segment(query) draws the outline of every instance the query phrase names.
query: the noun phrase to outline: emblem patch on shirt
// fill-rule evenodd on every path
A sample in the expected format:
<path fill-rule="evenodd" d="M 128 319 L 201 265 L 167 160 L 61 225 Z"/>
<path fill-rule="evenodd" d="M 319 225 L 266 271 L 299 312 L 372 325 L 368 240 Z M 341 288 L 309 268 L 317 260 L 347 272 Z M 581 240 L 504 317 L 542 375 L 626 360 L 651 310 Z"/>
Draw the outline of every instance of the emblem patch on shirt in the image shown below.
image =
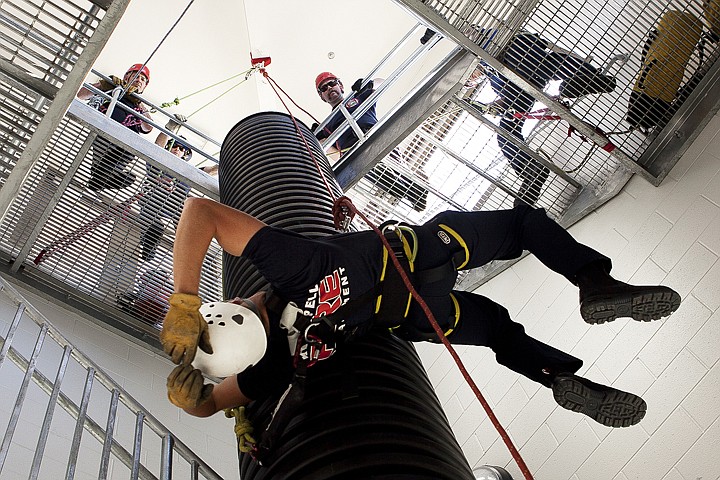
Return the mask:
<path fill-rule="evenodd" d="M 440 239 L 445 245 L 449 245 L 451 242 L 451 240 L 448 234 L 444 231 L 441 230 L 437 232 L 437 235 Z"/>
<path fill-rule="evenodd" d="M 347 107 L 345 108 L 352 108 L 356 107 L 359 103 L 359 101 L 357 98 L 353 98 L 347 102 L 345 106 Z"/>
<path fill-rule="evenodd" d="M 341 306 L 348 301 L 350 295 L 348 278 L 345 274 L 345 268 L 340 267 L 331 274 L 324 277 L 321 282 L 310 289 L 308 298 L 305 305 L 305 315 L 311 315 L 315 318 L 328 315 L 336 311 Z"/>

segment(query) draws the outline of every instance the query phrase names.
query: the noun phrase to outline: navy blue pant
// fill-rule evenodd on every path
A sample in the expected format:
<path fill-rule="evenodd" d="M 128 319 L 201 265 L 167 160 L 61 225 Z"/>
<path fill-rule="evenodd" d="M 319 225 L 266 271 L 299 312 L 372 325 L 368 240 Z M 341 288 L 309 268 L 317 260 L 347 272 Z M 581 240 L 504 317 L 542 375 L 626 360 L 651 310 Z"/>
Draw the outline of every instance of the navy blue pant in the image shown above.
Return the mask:
<path fill-rule="evenodd" d="M 482 266 L 493 260 L 517 259 L 525 249 L 535 255 L 544 265 L 575 283 L 575 274 L 585 266 L 596 261 L 604 262 L 607 272 L 611 267 L 610 260 L 595 250 L 578 242 L 564 229 L 546 215 L 545 211 L 523 205 L 510 210 L 467 212 L 443 212 L 423 225 L 414 227 L 418 240 L 418 251 L 415 267 L 416 271 L 428 270 L 442 265 L 454 258 L 459 269 L 464 270 Z M 459 322 L 447 338 L 454 344 L 489 346 L 495 353 L 497 362 L 545 386 L 551 386 L 552 374 L 560 372 L 575 372 L 583 365 L 581 360 L 528 336 L 521 325 L 513 321 L 504 307 L 481 295 L 453 290 L 456 276 L 452 275 L 439 281 L 419 286 L 419 292 L 430 307 L 439 323 L 446 330 L 453 326 L 459 310 Z M 433 331 L 418 304 L 413 303 L 408 320 L 415 329 L 424 332 Z M 452 297 L 458 302 L 458 311 Z"/>

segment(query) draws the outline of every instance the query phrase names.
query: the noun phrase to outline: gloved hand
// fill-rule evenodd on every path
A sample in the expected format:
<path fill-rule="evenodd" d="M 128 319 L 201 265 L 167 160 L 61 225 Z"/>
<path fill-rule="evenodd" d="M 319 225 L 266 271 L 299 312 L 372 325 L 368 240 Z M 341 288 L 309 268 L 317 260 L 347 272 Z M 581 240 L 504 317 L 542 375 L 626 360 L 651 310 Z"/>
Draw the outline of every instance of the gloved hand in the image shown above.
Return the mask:
<path fill-rule="evenodd" d="M 351 89 L 357 93 L 359 93 L 362 91 L 369 89 L 373 89 L 374 85 L 373 81 L 372 80 L 368 82 L 365 86 L 362 86 L 363 78 L 359 78 L 359 79 L 355 81 L 351 87 Z"/>
<path fill-rule="evenodd" d="M 200 314 L 201 299 L 197 295 L 174 293 L 168 299 L 170 306 L 164 320 L 160 338 L 164 351 L 169 355 L 175 364 L 189 365 L 193 361 L 198 346 L 205 352 L 209 354 L 214 353 L 210 344 L 207 324 Z"/>
<path fill-rule="evenodd" d="M 176 133 L 181 125 L 187 121 L 187 117 L 183 115 L 179 114 L 174 114 L 174 119 L 170 118 L 165 127 L 168 130 L 174 133 Z"/>
<path fill-rule="evenodd" d="M 426 28 L 426 30 L 423 36 L 420 40 L 420 43 L 423 45 L 427 43 L 436 33 L 436 32 L 429 28 Z"/>
<path fill-rule="evenodd" d="M 313 122 L 310 128 L 310 129 L 313 133 L 319 126 L 320 125 L 316 122 Z"/>
<path fill-rule="evenodd" d="M 167 378 L 167 392 L 169 401 L 173 404 L 183 409 L 195 408 L 209 400 L 214 387 L 212 384 L 204 384 L 204 379 L 200 370 L 196 369 L 189 365 L 185 366 L 181 365 L 174 368 Z"/>
<path fill-rule="evenodd" d="M 124 83 L 122 78 L 112 75 L 110 77 L 110 81 L 101 78 L 97 84 L 98 88 L 103 91 L 108 92 L 116 87 L 121 86 L 119 87 L 124 87 Z"/>

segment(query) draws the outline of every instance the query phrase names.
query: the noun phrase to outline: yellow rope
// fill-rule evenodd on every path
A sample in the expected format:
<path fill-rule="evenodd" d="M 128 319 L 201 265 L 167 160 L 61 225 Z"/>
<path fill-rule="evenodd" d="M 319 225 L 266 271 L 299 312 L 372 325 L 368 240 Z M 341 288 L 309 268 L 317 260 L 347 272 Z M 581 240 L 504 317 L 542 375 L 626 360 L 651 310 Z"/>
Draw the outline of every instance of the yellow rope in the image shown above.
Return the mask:
<path fill-rule="evenodd" d="M 181 101 L 215 87 L 223 83 L 241 76 L 246 77 L 228 90 L 201 108 L 203 108 L 219 98 L 229 91 L 235 88 L 249 79 L 249 77 L 259 68 L 255 67 L 251 68 L 208 86 L 182 97 L 177 97 L 170 102 L 161 103 L 161 108 L 166 108 L 179 105 Z"/>
<path fill-rule="evenodd" d="M 251 435 L 253 433 L 254 429 L 250 421 L 245 416 L 245 406 L 226 409 L 224 411 L 226 418 L 235 418 L 235 424 L 234 429 L 238 442 L 238 447 L 241 452 L 248 453 L 255 449 L 256 441 Z"/>

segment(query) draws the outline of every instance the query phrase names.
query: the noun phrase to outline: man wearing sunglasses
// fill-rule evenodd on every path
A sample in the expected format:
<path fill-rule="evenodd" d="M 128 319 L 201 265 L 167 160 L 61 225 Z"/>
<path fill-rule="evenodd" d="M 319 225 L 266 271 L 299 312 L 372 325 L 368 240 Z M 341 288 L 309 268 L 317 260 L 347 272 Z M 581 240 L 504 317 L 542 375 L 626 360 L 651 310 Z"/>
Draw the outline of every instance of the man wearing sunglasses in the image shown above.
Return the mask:
<path fill-rule="evenodd" d="M 377 165 L 367 174 L 366 179 L 376 186 L 381 192 L 388 195 L 387 200 L 394 204 L 403 198 L 407 199 L 415 211 L 423 211 L 427 205 L 428 190 L 407 176 L 382 163 Z M 330 72 L 322 72 L 316 78 L 315 85 L 320 98 L 334 109 L 344 101 L 344 94 L 343 85 L 339 78 Z M 351 87 L 356 95 L 345 103 L 345 107 L 351 115 L 369 97 L 374 93 L 374 83 L 382 80 L 378 79 L 371 80 L 364 85 L 361 77 Z M 328 155 L 334 162 L 338 159 L 359 140 L 352 128 L 348 128 L 336 141 L 333 147 L 328 150 Z M 345 116 L 337 110 L 332 116 L 323 130 L 317 133 L 316 137 L 320 140 L 327 139 L 345 120 Z M 362 131 L 366 132 L 377 123 L 375 103 L 361 116 L 355 120 Z M 390 154 L 398 163 L 402 162 L 401 156 L 396 150 Z M 424 172 L 418 168 L 417 175 L 426 178 Z M 313 131 L 318 127 L 313 124 Z"/>
<path fill-rule="evenodd" d="M 315 81 L 316 89 L 321 99 L 335 109 L 344 99 L 344 87 L 342 81 L 331 72 L 322 72 L 317 76 Z M 364 87 L 360 78 L 353 84 L 352 89 L 357 93 L 344 105 L 351 115 L 374 91 L 374 83 L 371 79 Z M 350 127 L 346 132 L 337 139 L 333 149 L 329 154 L 331 158 L 336 159 L 356 143 L 359 139 Z M 333 115 L 324 129 L 315 135 L 320 141 L 329 137 L 345 120 L 344 115 L 338 111 Z M 362 131 L 366 132 L 377 123 L 375 103 L 362 115 L 355 120 Z"/>

